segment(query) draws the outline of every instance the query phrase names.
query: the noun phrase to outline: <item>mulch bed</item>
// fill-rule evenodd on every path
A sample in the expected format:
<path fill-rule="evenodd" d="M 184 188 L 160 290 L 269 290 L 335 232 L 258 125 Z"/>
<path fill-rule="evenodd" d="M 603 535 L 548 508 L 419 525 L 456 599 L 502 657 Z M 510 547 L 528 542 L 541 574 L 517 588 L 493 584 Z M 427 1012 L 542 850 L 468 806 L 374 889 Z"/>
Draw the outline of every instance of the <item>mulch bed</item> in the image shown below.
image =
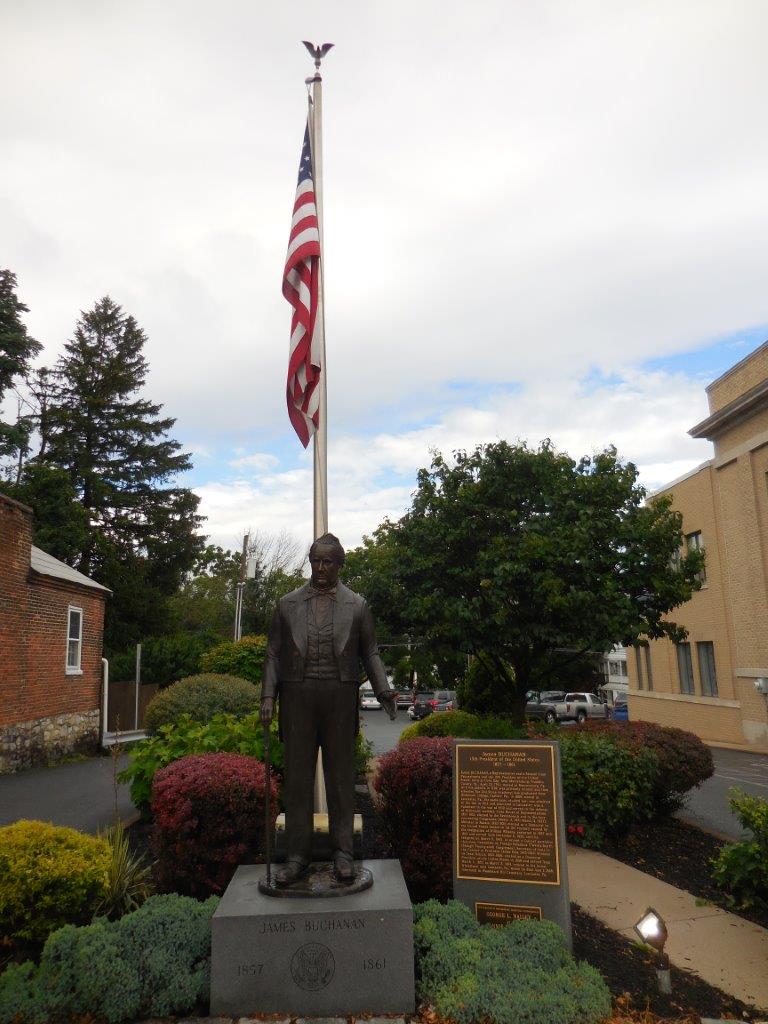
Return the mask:
<path fill-rule="evenodd" d="M 617 1016 L 646 1011 L 667 1019 L 698 1021 L 699 1017 L 728 1018 L 751 1021 L 760 1019 L 760 1013 L 754 1008 L 708 984 L 696 975 L 671 966 L 672 995 L 659 994 L 654 957 L 576 906 L 571 904 L 574 952 L 577 959 L 585 960 L 600 971 L 614 997 Z"/>
<path fill-rule="evenodd" d="M 713 884 L 711 874 L 711 862 L 727 842 L 675 818 L 657 820 L 646 828 L 632 833 L 621 843 L 606 848 L 603 852 L 612 857 L 715 905 L 730 909 L 722 891 Z M 768 929 L 768 910 L 738 910 L 738 915 Z"/>

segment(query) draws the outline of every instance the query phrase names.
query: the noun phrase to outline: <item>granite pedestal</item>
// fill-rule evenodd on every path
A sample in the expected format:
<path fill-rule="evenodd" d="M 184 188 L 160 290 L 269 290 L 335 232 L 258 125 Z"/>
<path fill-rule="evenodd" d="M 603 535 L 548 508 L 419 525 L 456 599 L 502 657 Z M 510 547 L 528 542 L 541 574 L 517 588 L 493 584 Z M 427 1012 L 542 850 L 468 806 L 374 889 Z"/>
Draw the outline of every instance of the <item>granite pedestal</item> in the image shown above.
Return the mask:
<path fill-rule="evenodd" d="M 261 894 L 257 884 L 265 875 L 265 865 L 245 865 L 238 868 L 212 919 L 211 1015 L 240 1017 L 256 1013 L 312 1017 L 407 1013 L 415 1011 L 412 908 L 398 860 L 362 862 L 373 873 L 374 885 L 364 892 L 332 899 L 276 898 Z"/>

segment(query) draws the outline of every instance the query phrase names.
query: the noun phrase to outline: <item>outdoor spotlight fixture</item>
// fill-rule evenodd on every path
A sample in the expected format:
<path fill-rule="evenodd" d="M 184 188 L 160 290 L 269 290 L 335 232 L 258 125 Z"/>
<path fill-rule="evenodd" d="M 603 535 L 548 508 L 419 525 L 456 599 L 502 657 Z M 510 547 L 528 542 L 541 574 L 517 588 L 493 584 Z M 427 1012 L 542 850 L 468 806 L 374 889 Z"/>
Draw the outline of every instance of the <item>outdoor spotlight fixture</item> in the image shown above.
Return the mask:
<path fill-rule="evenodd" d="M 663 949 L 668 937 L 668 930 L 663 918 L 650 906 L 635 925 L 634 929 L 643 942 L 654 949 L 657 955 L 657 965 L 656 969 L 660 993 L 671 994 L 671 979 L 669 958 Z"/>

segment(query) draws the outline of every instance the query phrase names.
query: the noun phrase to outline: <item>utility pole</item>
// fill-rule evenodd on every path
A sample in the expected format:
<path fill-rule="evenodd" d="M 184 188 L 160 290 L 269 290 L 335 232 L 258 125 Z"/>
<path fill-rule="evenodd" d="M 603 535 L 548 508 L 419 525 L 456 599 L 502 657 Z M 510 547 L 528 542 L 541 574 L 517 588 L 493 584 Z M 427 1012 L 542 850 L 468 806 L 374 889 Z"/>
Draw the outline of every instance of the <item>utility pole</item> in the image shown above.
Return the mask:
<path fill-rule="evenodd" d="M 237 584 L 235 617 L 234 630 L 234 640 L 237 641 L 241 639 L 242 635 L 242 615 L 244 592 L 246 577 L 247 562 L 249 538 L 250 534 L 245 534 L 243 540 L 240 568 L 240 577 Z"/>

